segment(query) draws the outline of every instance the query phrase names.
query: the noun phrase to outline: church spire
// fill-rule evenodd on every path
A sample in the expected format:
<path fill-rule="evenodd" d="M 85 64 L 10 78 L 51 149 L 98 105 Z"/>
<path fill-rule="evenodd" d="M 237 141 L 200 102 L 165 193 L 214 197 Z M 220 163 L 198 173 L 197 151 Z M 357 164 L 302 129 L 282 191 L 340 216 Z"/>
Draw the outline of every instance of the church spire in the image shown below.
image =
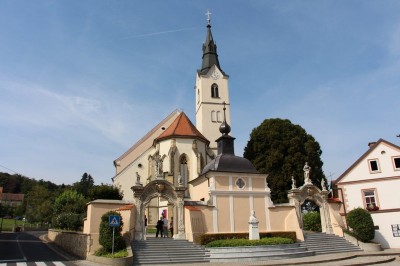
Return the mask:
<path fill-rule="evenodd" d="M 214 65 L 216 65 L 221 72 L 224 73 L 220 66 L 218 58 L 217 50 L 217 46 L 214 41 L 212 36 L 211 29 L 211 21 L 210 16 L 211 14 L 208 10 L 206 14 L 207 16 L 207 31 L 206 40 L 203 44 L 203 48 L 202 65 L 200 72 L 200 74 L 207 74 L 210 68 Z"/>

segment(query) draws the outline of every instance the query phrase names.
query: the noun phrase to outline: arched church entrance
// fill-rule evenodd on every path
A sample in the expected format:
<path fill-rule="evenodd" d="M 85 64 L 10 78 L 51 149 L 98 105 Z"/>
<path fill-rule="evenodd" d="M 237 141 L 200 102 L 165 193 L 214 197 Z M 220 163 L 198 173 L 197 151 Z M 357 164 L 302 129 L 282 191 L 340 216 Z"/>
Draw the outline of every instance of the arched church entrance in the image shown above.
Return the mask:
<path fill-rule="evenodd" d="M 307 199 L 306 199 L 301 206 L 301 210 L 303 229 L 307 231 L 310 231 L 321 232 L 322 227 L 321 226 L 320 208 L 318 204 L 317 205 L 314 201 Z"/>
<path fill-rule="evenodd" d="M 321 190 L 310 182 L 309 182 L 301 187 L 297 188 L 293 187 L 288 193 L 289 202 L 296 207 L 296 211 L 299 222 L 301 228 L 304 229 L 303 218 L 304 211 L 313 209 L 319 211 L 321 219 L 321 226 L 322 232 L 329 234 L 333 234 L 333 231 L 330 216 L 329 205 L 327 200 L 329 192 L 325 188 Z"/>
<path fill-rule="evenodd" d="M 144 217 L 146 208 L 154 198 L 160 198 L 166 200 L 173 213 L 169 213 L 168 217 L 174 217 L 174 239 L 185 239 L 185 232 L 183 212 L 184 198 L 184 194 L 186 190 L 186 187 L 180 186 L 176 187 L 169 182 L 163 179 L 157 179 L 150 182 L 145 186 L 138 183 L 131 188 L 133 192 L 135 209 L 135 221 L 134 232 L 135 240 L 145 240 L 145 236 Z M 158 217 L 161 213 L 157 213 Z"/>

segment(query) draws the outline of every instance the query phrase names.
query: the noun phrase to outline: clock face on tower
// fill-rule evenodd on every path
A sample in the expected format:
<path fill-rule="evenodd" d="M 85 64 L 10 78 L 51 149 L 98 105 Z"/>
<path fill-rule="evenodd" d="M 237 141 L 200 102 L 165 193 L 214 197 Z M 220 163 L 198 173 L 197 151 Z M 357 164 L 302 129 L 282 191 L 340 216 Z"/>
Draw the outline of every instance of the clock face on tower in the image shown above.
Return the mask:
<path fill-rule="evenodd" d="M 211 77 L 213 80 L 217 80 L 220 76 L 219 72 L 218 72 L 215 70 L 214 70 L 211 75 Z"/>

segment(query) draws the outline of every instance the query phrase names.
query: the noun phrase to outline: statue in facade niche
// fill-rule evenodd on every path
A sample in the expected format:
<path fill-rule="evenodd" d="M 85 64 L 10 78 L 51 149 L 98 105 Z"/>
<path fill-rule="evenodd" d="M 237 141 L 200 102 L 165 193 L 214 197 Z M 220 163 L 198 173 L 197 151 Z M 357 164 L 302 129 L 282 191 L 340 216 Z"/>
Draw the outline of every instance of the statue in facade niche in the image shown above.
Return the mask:
<path fill-rule="evenodd" d="M 136 172 L 137 182 L 138 184 L 140 181 L 140 176 L 138 172 Z"/>
<path fill-rule="evenodd" d="M 178 178 L 178 184 L 179 186 L 183 186 L 183 179 L 181 175 L 179 173 Z"/>
<path fill-rule="evenodd" d="M 155 172 L 156 176 L 158 176 L 162 174 L 162 159 L 160 155 L 159 154 L 155 156 Z"/>

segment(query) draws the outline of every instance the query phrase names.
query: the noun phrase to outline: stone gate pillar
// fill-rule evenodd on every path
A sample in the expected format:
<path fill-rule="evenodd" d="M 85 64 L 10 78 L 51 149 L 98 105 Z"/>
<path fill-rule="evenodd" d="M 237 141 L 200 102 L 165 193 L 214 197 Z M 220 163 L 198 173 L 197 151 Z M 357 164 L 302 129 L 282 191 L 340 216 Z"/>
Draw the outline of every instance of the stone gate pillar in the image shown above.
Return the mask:
<path fill-rule="evenodd" d="M 144 240 L 144 222 L 142 218 L 143 207 L 143 203 L 141 199 L 141 197 L 143 193 L 144 188 L 142 185 L 132 186 L 131 188 L 133 192 L 135 209 L 135 219 L 134 236 L 134 240 Z"/>
<path fill-rule="evenodd" d="M 177 218 L 177 232 L 178 233 L 174 234 L 174 239 L 186 239 L 185 231 L 184 214 L 184 199 L 183 199 L 186 188 L 180 187 L 178 187 L 177 189 L 176 187 L 177 197 L 176 205 L 178 217 Z"/>

